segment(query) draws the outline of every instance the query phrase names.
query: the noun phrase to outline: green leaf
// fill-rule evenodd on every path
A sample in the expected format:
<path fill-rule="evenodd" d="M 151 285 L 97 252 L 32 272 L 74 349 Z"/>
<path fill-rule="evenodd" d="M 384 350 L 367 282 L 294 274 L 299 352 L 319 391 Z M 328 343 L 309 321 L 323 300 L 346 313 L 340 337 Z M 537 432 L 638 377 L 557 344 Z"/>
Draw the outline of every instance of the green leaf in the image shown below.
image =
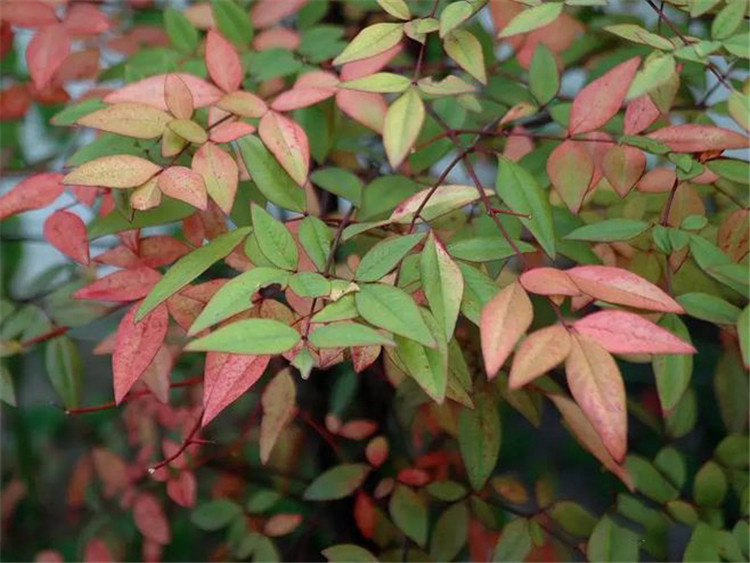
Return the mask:
<path fill-rule="evenodd" d="M 750 33 L 738 33 L 724 40 L 722 43 L 725 49 L 734 55 L 746 59 L 750 59 Z"/>
<path fill-rule="evenodd" d="M 688 387 L 692 376 L 693 366 L 693 354 L 670 354 L 668 355 L 654 355 L 653 360 L 653 367 L 657 389 L 662 409 L 667 412 L 673 410 Z M 665 328 L 685 342 L 692 344 L 688 329 L 677 315 L 667 314 L 659 321 L 659 326 Z"/>
<path fill-rule="evenodd" d="M 54 389 L 67 408 L 74 408 L 79 405 L 83 388 L 83 365 L 78 348 L 72 339 L 65 334 L 49 341 L 45 348 L 45 364 L 48 377 Z"/>
<path fill-rule="evenodd" d="M 469 512 L 464 502 L 459 502 L 446 509 L 441 515 L 436 524 L 431 537 L 429 553 L 434 561 L 452 561 L 460 552 L 466 543 L 468 536 L 468 530 Z"/>
<path fill-rule="evenodd" d="M 587 559 L 591 561 L 607 562 L 638 561 L 638 536 L 633 532 L 614 523 L 609 516 L 605 515 L 596 525 L 589 539 L 586 550 Z"/>
<path fill-rule="evenodd" d="M 276 320 L 258 318 L 254 318 L 235 322 L 220 328 L 208 335 L 190 342 L 184 349 L 190 351 L 207 351 L 226 352 L 238 354 L 280 354 L 293 348 L 300 341 L 300 334 L 292 328 Z"/>
<path fill-rule="evenodd" d="M 547 2 L 525 10 L 516 15 L 499 33 L 498 38 L 503 38 L 526 33 L 545 26 L 551 23 L 559 17 L 563 10 L 563 6 L 562 2 Z"/>
<path fill-rule="evenodd" d="M 275 490 L 271 489 L 261 489 L 251 495 L 244 508 L 250 513 L 262 513 L 271 509 L 283 498 L 281 494 Z"/>
<path fill-rule="evenodd" d="M 674 500 L 679 496 L 679 491 L 647 460 L 639 456 L 633 455 L 629 455 L 626 460 L 626 467 L 632 476 L 635 483 L 636 489 L 644 495 L 658 503 L 665 503 L 669 501 Z"/>
<path fill-rule="evenodd" d="M 377 0 L 378 4 L 390 15 L 399 19 L 406 20 L 411 19 L 411 14 L 408 6 L 404 0 Z"/>
<path fill-rule="evenodd" d="M 515 251 L 509 243 L 498 234 L 493 236 L 482 236 L 465 239 L 449 243 L 447 249 L 450 255 L 457 259 L 475 262 L 487 262 L 497 260 L 503 260 L 515 255 Z M 528 243 L 514 239 L 513 242 L 522 253 L 527 252 L 533 252 L 537 249 Z"/>
<path fill-rule="evenodd" d="M 192 511 L 190 519 L 198 528 L 208 531 L 214 531 L 219 530 L 227 526 L 235 519 L 242 515 L 242 509 L 239 505 L 232 501 L 227 499 L 218 499 L 206 502 L 199 505 Z"/>
<path fill-rule="evenodd" d="M 367 92 L 384 93 L 399 93 L 404 91 L 411 85 L 412 81 L 407 77 L 397 74 L 385 72 L 379 72 L 367 76 L 340 83 L 338 87 L 343 88 Z"/>
<path fill-rule="evenodd" d="M 451 258 L 442 244 L 435 239 L 432 231 L 423 250 L 421 256 L 420 266 L 422 285 L 426 297 L 436 321 L 442 330 L 446 341 L 450 340 L 454 331 L 460 308 L 464 286 L 463 277 L 459 268 Z"/>
<path fill-rule="evenodd" d="M 687 477 L 687 471 L 684 456 L 675 448 L 671 446 L 667 446 L 662 448 L 654 459 L 654 465 L 661 473 L 665 475 L 674 486 L 681 490 Z"/>
<path fill-rule="evenodd" d="M 356 323 L 348 322 L 342 322 L 343 323 L 330 324 L 318 328 L 311 333 L 309 339 L 312 344 L 319 348 L 332 348 L 358 346 L 385 345 L 395 345 L 392 340 L 368 326 Z"/>
<path fill-rule="evenodd" d="M 312 216 L 307 216 L 299 223 L 298 234 L 299 242 L 307 255 L 321 273 L 325 270 L 331 249 L 333 237 L 329 228 L 322 220 Z"/>
<path fill-rule="evenodd" d="M 384 123 L 383 142 L 388 160 L 392 168 L 397 169 L 408 155 L 417 139 L 424 123 L 425 113 L 424 105 L 417 88 L 412 87 L 390 105 L 387 111 Z"/>
<path fill-rule="evenodd" d="M 474 11 L 473 6 L 464 0 L 458 0 L 447 5 L 442 11 L 440 15 L 440 28 L 439 35 L 442 39 L 449 33 L 470 17 Z"/>
<path fill-rule="evenodd" d="M 355 303 L 354 295 L 345 295 L 337 301 L 330 303 L 312 317 L 312 322 L 316 323 L 337 321 L 353 319 L 358 316 L 358 312 Z"/>
<path fill-rule="evenodd" d="M 698 505 L 702 507 L 717 507 L 721 505 L 728 491 L 728 484 L 726 475 L 719 465 L 715 462 L 710 460 L 703 465 L 695 476 L 693 487 L 693 498 Z"/>
<path fill-rule="evenodd" d="M 700 521 L 694 529 L 689 542 L 686 548 L 682 561 L 687 562 L 694 562 L 719 561 L 719 547 L 721 538 L 719 531 Z"/>
<path fill-rule="evenodd" d="M 737 160 L 720 158 L 721 159 L 709 160 L 706 164 L 711 171 L 728 180 L 746 185 L 750 183 L 750 163 L 741 160 Z"/>
<path fill-rule="evenodd" d="M 626 96 L 626 100 L 633 100 L 662 86 L 672 80 L 676 70 L 676 64 L 673 56 L 668 54 L 660 56 L 650 57 L 646 62 L 643 68 L 637 72 L 631 84 Z"/>
<path fill-rule="evenodd" d="M 172 44 L 175 48 L 184 53 L 190 54 L 194 53 L 198 45 L 199 38 L 199 34 L 197 30 L 186 16 L 174 8 L 169 7 L 164 10 L 164 22 L 165 30 Z"/>
<path fill-rule="evenodd" d="M 17 403 L 16 400 L 16 395 L 13 380 L 11 374 L 4 365 L 0 365 L 0 401 L 15 407 Z"/>
<path fill-rule="evenodd" d="M 619 218 L 615 219 L 611 219 L 580 227 L 565 235 L 564 239 L 603 242 L 624 241 L 632 239 L 646 231 L 650 225 L 645 221 L 630 219 Z"/>
<path fill-rule="evenodd" d="M 750 366 L 750 306 L 746 306 L 739 315 L 736 322 L 736 327 L 739 339 L 739 343 L 743 360 L 744 366 Z"/>
<path fill-rule="evenodd" d="M 481 311 L 486 303 L 490 301 L 499 290 L 499 288 L 494 281 L 482 271 L 472 266 L 462 263 L 457 263 L 464 279 L 464 293 L 461 305 L 461 312 L 478 327 Z"/>
<path fill-rule="evenodd" d="M 521 222 L 529 229 L 545 251 L 551 258 L 555 258 L 555 237 L 550 206 L 546 195 L 532 175 L 518 164 L 503 156 L 499 156 L 496 190 L 499 196 L 513 211 L 529 216 L 529 218 L 520 218 Z M 552 4 L 545 4 L 541 6 L 549 6 Z"/>
<path fill-rule="evenodd" d="M 172 295 L 177 292 L 210 268 L 214 263 L 230 254 L 233 250 L 252 229 L 248 227 L 242 227 L 219 236 L 208 244 L 180 258 L 167 272 L 153 288 L 140 307 L 136 316 L 137 322 Z"/>
<path fill-rule="evenodd" d="M 596 526 L 597 520 L 590 512 L 579 504 L 571 501 L 558 501 L 547 509 L 547 513 L 567 532 L 575 536 L 588 537 Z"/>
<path fill-rule="evenodd" d="M 331 291 L 331 282 L 326 278 L 320 274 L 313 272 L 300 272 L 291 276 L 289 280 L 289 286 L 292 291 L 300 297 L 321 297 L 329 295 Z"/>
<path fill-rule="evenodd" d="M 403 24 L 399 23 L 378 23 L 367 27 L 358 33 L 355 37 L 346 47 L 342 53 L 333 60 L 333 65 L 341 65 L 345 63 L 368 58 L 381 53 L 389 49 L 400 42 L 403 36 Z"/>
<path fill-rule="evenodd" d="M 397 357 L 403 364 L 406 371 L 435 402 L 442 403 L 446 394 L 448 374 L 447 370 L 448 358 L 447 346 L 443 337 L 442 330 L 432 316 L 425 310 L 421 309 L 419 312 L 437 343 L 437 349 L 429 348 L 413 340 L 399 336 L 395 336 Z"/>
<path fill-rule="evenodd" d="M 731 435 L 724 438 L 717 447 L 715 452 L 716 458 L 723 465 L 729 468 L 743 469 L 748 467 L 750 456 L 750 442 L 747 435 Z"/>
<path fill-rule="evenodd" d="M 367 464 L 341 464 L 330 469 L 319 475 L 308 487 L 304 493 L 303 498 L 307 500 L 319 501 L 340 499 L 350 495 L 356 491 L 361 486 L 371 469 Z"/>
<path fill-rule="evenodd" d="M 188 204 L 172 199 L 165 198 L 161 205 L 153 209 L 145 211 L 135 211 L 132 221 L 128 221 L 119 211 L 115 209 L 105 216 L 96 218 L 87 225 L 89 240 L 94 240 L 100 237 L 132 229 L 141 229 L 153 226 L 164 225 L 181 220 L 195 213 L 195 208 Z"/>
<path fill-rule="evenodd" d="M 332 563 L 377 563 L 378 559 L 371 553 L 367 550 L 355 544 L 338 544 L 322 550 L 322 554 Z"/>
<path fill-rule="evenodd" d="M 271 216 L 266 210 L 253 203 L 251 209 L 254 231 L 260 249 L 269 261 L 280 268 L 292 271 L 296 269 L 298 261 L 298 253 L 296 244 L 291 233 L 285 225 Z"/>
<path fill-rule="evenodd" d="M 480 43 L 473 34 L 468 31 L 460 29 L 455 29 L 445 36 L 443 44 L 445 50 L 449 57 L 455 61 L 458 65 L 482 84 L 487 84 L 487 79 L 483 51 Z"/>
<path fill-rule="evenodd" d="M 433 481 L 426 486 L 425 489 L 430 495 L 440 500 L 448 502 L 454 502 L 461 499 L 467 495 L 467 489 L 461 484 L 455 481 L 449 480 L 440 480 L 436 481 Z"/>
<path fill-rule="evenodd" d="M 350 171 L 340 168 L 329 167 L 316 170 L 311 174 L 310 179 L 313 183 L 325 190 L 351 201 L 354 206 L 361 207 L 362 194 L 364 186 L 361 180 Z"/>
<path fill-rule="evenodd" d="M 433 347 L 437 344 L 424 322 L 417 306 L 412 297 L 403 291 L 395 287 L 377 283 L 363 285 L 355 295 L 355 302 L 358 310 L 363 319 L 373 325 L 402 336 L 409 338 L 429 347 Z"/>
<path fill-rule="evenodd" d="M 278 269 L 260 266 L 249 270 L 230 280 L 221 287 L 212 297 L 195 320 L 189 330 L 187 335 L 192 336 L 201 331 L 241 312 L 251 309 L 253 305 L 251 298 L 259 289 L 274 284 L 280 284 L 283 288 L 288 283 L 289 273 Z"/>
<path fill-rule="evenodd" d="M 659 49 L 669 51 L 674 49 L 672 42 L 660 35 L 652 33 L 640 26 L 633 24 L 618 24 L 604 27 L 606 31 L 613 34 L 638 44 L 647 45 Z"/>
<path fill-rule="evenodd" d="M 731 325 L 736 323 L 741 312 L 740 309 L 720 297 L 699 292 L 692 292 L 678 296 L 677 300 L 684 308 L 688 315 L 716 324 Z"/>
<path fill-rule="evenodd" d="M 50 120 L 53 125 L 66 127 L 74 125 L 78 119 L 95 111 L 108 107 L 100 98 L 89 98 L 79 103 L 73 104 L 67 107 L 63 110 L 55 114 Z"/>
<path fill-rule="evenodd" d="M 298 212 L 304 212 L 306 208 L 306 198 L 305 193 L 287 173 L 256 135 L 246 135 L 237 140 L 240 153 L 253 179 L 261 193 L 271 202 L 283 208 Z"/>
<path fill-rule="evenodd" d="M 528 519 L 522 518 L 516 518 L 507 524 L 503 529 L 494 550 L 493 557 L 493 562 L 515 562 L 525 560 L 532 548 L 532 543 Z"/>
<path fill-rule="evenodd" d="M 463 408 L 459 416 L 458 427 L 458 444 L 462 459 L 466 468 L 471 486 L 477 491 L 481 490 L 494 469 L 499 455 L 501 440 L 501 424 L 496 403 L 489 394 L 485 393 L 474 397 L 475 409 Z"/>
<path fill-rule="evenodd" d="M 373 282 L 379 280 L 393 270 L 404 257 L 420 242 L 424 239 L 424 233 L 416 233 L 411 235 L 397 236 L 379 242 L 363 256 L 355 274 L 355 280 L 362 282 Z"/>
<path fill-rule="evenodd" d="M 556 95 L 559 89 L 560 82 L 559 73 L 556 60 L 553 54 L 545 45 L 540 42 L 536 48 L 529 70 L 529 84 L 531 92 L 539 104 L 544 105 L 550 102 Z"/>
<path fill-rule="evenodd" d="M 733 35 L 741 24 L 746 13 L 747 3 L 741 1 L 735 1 L 727 2 L 726 6 L 714 17 L 711 27 L 711 38 L 718 40 L 723 40 Z"/>
<path fill-rule="evenodd" d="M 426 503 L 422 497 L 411 489 L 402 484 L 398 484 L 390 498 L 389 507 L 389 511 L 394 524 L 409 538 L 423 548 L 426 544 L 428 529 L 428 516 Z"/>
<path fill-rule="evenodd" d="M 249 47 L 254 35 L 253 28 L 247 8 L 241 8 L 232 0 L 213 0 L 212 4 L 214 21 L 215 21 L 222 35 L 241 49 L 245 49 Z"/>

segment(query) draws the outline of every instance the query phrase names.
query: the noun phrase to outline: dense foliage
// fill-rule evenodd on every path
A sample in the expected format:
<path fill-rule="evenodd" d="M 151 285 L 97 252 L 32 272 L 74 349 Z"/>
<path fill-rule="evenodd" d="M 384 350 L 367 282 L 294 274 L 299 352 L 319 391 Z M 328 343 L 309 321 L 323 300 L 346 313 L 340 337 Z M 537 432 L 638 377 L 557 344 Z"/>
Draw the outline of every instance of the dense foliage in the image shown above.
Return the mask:
<path fill-rule="evenodd" d="M 4 0 L 0 3 L 2 194 L 1 396 L 3 406 L 2 475 L 3 560 L 151 560 L 516 561 L 748 560 L 748 367 L 750 363 L 748 289 L 749 6 L 747 0 L 216 0 L 212 2 Z M 55 259 L 44 267 L 43 245 L 54 247 Z"/>

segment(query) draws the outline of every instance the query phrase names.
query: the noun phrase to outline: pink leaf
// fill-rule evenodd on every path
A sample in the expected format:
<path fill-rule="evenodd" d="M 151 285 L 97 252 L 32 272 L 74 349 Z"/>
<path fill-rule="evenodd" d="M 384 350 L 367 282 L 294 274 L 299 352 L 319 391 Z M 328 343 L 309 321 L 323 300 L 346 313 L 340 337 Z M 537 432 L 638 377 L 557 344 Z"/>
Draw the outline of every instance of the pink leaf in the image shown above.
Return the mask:
<path fill-rule="evenodd" d="M 596 342 L 611 353 L 626 354 L 691 354 L 697 352 L 693 346 L 664 329 L 636 314 L 628 312 L 615 310 L 604 310 L 589 315 L 577 321 L 573 325 L 577 332 Z"/>
<path fill-rule="evenodd" d="M 555 295 L 574 296 L 580 294 L 580 290 L 570 278 L 565 271 L 549 267 L 541 267 L 529 270 L 521 275 L 519 279 L 522 286 L 529 292 L 541 295 Z"/>
<path fill-rule="evenodd" d="M 664 127 L 649 134 L 648 137 L 668 145 L 673 152 L 697 152 L 734 149 L 744 149 L 750 147 L 750 139 L 744 135 L 734 131 L 710 125 L 700 124 L 683 124 Z"/>
<path fill-rule="evenodd" d="M 623 102 L 640 63 L 640 57 L 634 57 L 620 64 L 582 89 L 575 98 L 572 104 L 569 122 L 569 133 L 572 135 L 595 130 L 607 123 L 619 110 Z"/>
<path fill-rule="evenodd" d="M 309 168 L 310 152 L 308 139 L 304 130 L 295 122 L 276 112 L 270 111 L 261 118 L 259 125 L 259 134 L 264 143 L 273 154 L 281 165 L 300 186 L 304 185 L 307 180 Z"/>
<path fill-rule="evenodd" d="M 64 176 L 59 173 L 47 172 L 30 176 L 19 183 L 0 198 L 0 220 L 27 211 L 42 208 L 54 202 L 64 191 L 62 180 Z"/>
<path fill-rule="evenodd" d="M 283 112 L 289 111 L 313 105 L 331 97 L 337 92 L 331 88 L 321 88 L 317 87 L 301 88 L 296 87 L 291 90 L 286 91 L 277 96 L 271 105 L 271 108 L 276 111 Z"/>
<path fill-rule="evenodd" d="M 567 140 L 557 146 L 550 155 L 547 164 L 547 172 L 553 186 L 572 213 L 577 213 L 580 209 L 589 186 L 594 174 L 594 162 L 582 143 Z"/>
<path fill-rule="evenodd" d="M 262 356 L 227 354 L 208 352 L 206 359 L 206 364 L 204 386 L 204 411 L 202 425 L 206 425 L 224 409 L 248 390 L 263 374 L 270 360 L 270 356 Z"/>
<path fill-rule="evenodd" d="M 662 167 L 660 168 L 655 168 L 647 172 L 640 180 L 637 185 L 637 190 L 646 193 L 663 193 L 671 191 L 676 179 L 676 173 L 674 169 Z"/>
<path fill-rule="evenodd" d="M 566 328 L 560 325 L 553 325 L 531 333 L 519 346 L 516 352 L 509 377 L 509 387 L 513 390 L 521 387 L 547 372 L 564 361 L 570 350 L 570 337 Z"/>
<path fill-rule="evenodd" d="M 242 63 L 238 54 L 234 46 L 219 33 L 213 29 L 208 32 L 205 51 L 205 59 L 209 74 L 216 85 L 226 92 L 232 92 L 238 89 L 242 81 L 243 75 Z"/>
<path fill-rule="evenodd" d="M 76 291 L 73 296 L 78 299 L 83 299 L 127 302 L 137 300 L 146 296 L 162 276 L 159 272 L 151 268 L 141 267 L 140 268 L 118 271 L 104 277 Z"/>
<path fill-rule="evenodd" d="M 601 438 L 607 450 L 617 462 L 621 462 L 625 456 L 627 448 L 627 416 L 624 384 L 618 367 L 613 357 L 603 348 L 594 342 L 584 337 L 574 335 L 571 341 L 571 349 L 565 364 L 568 385 L 574 398 Z"/>
<path fill-rule="evenodd" d="M 255 127 L 251 124 L 240 121 L 223 123 L 210 131 L 210 140 L 215 143 L 228 143 L 246 135 L 251 134 L 255 131 Z"/>
<path fill-rule="evenodd" d="M 158 187 L 165 195 L 185 202 L 197 208 L 204 210 L 207 208 L 207 196 L 206 187 L 202 175 L 190 168 L 182 166 L 171 166 L 163 171 L 158 178 Z"/>
<path fill-rule="evenodd" d="M 400 42 L 392 47 L 374 56 L 344 64 L 341 69 L 340 76 L 342 81 L 349 81 L 376 73 L 384 68 L 401 52 L 402 48 Z"/>
<path fill-rule="evenodd" d="M 277 23 L 286 17 L 295 13 L 306 4 L 309 0 L 284 0 L 282 3 L 277 0 L 260 0 L 253 4 L 250 14 L 253 25 L 258 28 L 265 28 Z"/>
<path fill-rule="evenodd" d="M 568 275 L 581 291 L 596 299 L 636 308 L 663 312 L 684 313 L 683 307 L 658 287 L 639 276 L 621 268 L 595 265 L 587 265 L 573 268 L 566 271 Z"/>
<path fill-rule="evenodd" d="M 138 254 L 142 264 L 150 268 L 156 268 L 170 264 L 189 252 L 191 250 L 189 246 L 180 240 L 167 235 L 157 235 L 141 239 L 139 243 Z"/>
<path fill-rule="evenodd" d="M 191 471 L 180 471 L 176 476 L 169 479 L 167 483 L 167 494 L 175 503 L 181 506 L 189 508 L 195 506 L 196 500 L 197 484 L 195 476 Z"/>
<path fill-rule="evenodd" d="M 70 6 L 67 11 L 65 19 L 63 23 L 70 33 L 75 36 L 98 35 L 107 31 L 110 27 L 110 23 L 107 17 L 99 8 L 92 4 L 84 3 L 78 3 Z"/>
<path fill-rule="evenodd" d="M 133 385 L 143 374 L 149 366 L 156 355 L 165 339 L 168 326 L 168 314 L 166 305 L 162 304 L 136 324 L 135 319 L 139 303 L 132 307 L 119 324 L 117 332 L 116 345 L 112 360 L 113 364 L 114 388 L 115 402 L 119 404 Z"/>
<path fill-rule="evenodd" d="M 648 94 L 645 94 L 629 103 L 626 108 L 624 123 L 624 133 L 627 135 L 636 135 L 647 128 L 657 120 L 661 113 Z"/>
<path fill-rule="evenodd" d="M 114 561 L 114 560 L 108 546 L 104 540 L 97 538 L 92 538 L 86 545 L 84 557 L 84 561 L 87 563 L 106 563 Z"/>
<path fill-rule="evenodd" d="M 645 154 L 641 150 L 634 147 L 623 145 L 615 145 L 608 149 L 603 159 L 602 166 L 605 176 L 615 190 L 621 197 L 625 197 L 635 185 L 643 174 L 647 163 Z"/>
<path fill-rule="evenodd" d="M 525 291 L 518 282 L 514 282 L 503 289 L 488 303 L 484 307 L 481 313 L 480 324 L 481 347 L 487 374 L 489 379 L 493 379 L 513 349 L 515 345 L 531 324 L 533 317 L 533 311 L 531 303 Z"/>
<path fill-rule="evenodd" d="M 340 81 L 337 75 L 328 71 L 311 71 L 299 76 L 295 82 L 293 89 L 321 88 L 326 89 L 336 89 Z"/>
<path fill-rule="evenodd" d="M 377 93 L 361 92 L 350 90 L 340 90 L 336 95 L 336 103 L 343 113 L 356 121 L 380 134 L 383 132 L 385 117 L 388 108 L 383 96 Z"/>
<path fill-rule="evenodd" d="M 165 104 L 172 115 L 179 119 L 190 119 L 194 110 L 194 105 L 192 93 L 185 82 L 176 74 L 167 74 L 165 80 L 164 92 L 165 94 Z"/>
<path fill-rule="evenodd" d="M 278 28 L 269 29 L 262 32 L 255 37 L 252 44 L 254 50 L 261 51 L 277 48 L 286 49 L 292 51 L 296 50 L 299 46 L 301 41 L 299 34 L 292 30 L 287 28 L 277 27 Z"/>
<path fill-rule="evenodd" d="M 2 5 L 2 17 L 3 21 L 20 27 L 28 27 L 32 28 L 50 25 L 58 23 L 58 18 L 56 14 L 55 9 L 50 3 L 38 0 L 6 1 Z"/>
<path fill-rule="evenodd" d="M 165 99 L 165 81 L 167 75 L 161 74 L 130 84 L 105 96 L 104 101 L 108 103 L 134 102 L 147 104 L 163 110 L 168 110 Z M 186 84 L 192 95 L 195 108 L 201 108 L 215 104 L 222 96 L 221 90 L 200 78 L 190 74 L 182 73 L 173 74 L 178 77 Z"/>
<path fill-rule="evenodd" d="M 82 220 L 76 215 L 67 211 L 59 210 L 50 215 L 44 224 L 43 230 L 45 238 L 58 250 L 80 264 L 88 265 L 90 261 L 89 248 L 86 227 Z"/>
<path fill-rule="evenodd" d="M 170 542 L 171 536 L 169 524 L 164 513 L 161 505 L 157 497 L 150 493 L 139 493 L 136 497 L 133 506 L 133 514 L 136 525 L 144 537 L 160 545 L 164 545 Z"/>
<path fill-rule="evenodd" d="M 34 36 L 28 46 L 26 53 L 27 65 L 36 89 L 42 90 L 47 86 L 58 69 L 62 64 L 70 52 L 70 40 L 67 29 L 59 23 L 41 28 Z"/>
<path fill-rule="evenodd" d="M 202 176 L 209 195 L 224 213 L 229 214 L 234 203 L 239 179 L 239 170 L 236 162 L 229 154 L 217 145 L 211 142 L 207 142 L 197 150 L 193 157 L 191 166 L 193 170 Z"/>

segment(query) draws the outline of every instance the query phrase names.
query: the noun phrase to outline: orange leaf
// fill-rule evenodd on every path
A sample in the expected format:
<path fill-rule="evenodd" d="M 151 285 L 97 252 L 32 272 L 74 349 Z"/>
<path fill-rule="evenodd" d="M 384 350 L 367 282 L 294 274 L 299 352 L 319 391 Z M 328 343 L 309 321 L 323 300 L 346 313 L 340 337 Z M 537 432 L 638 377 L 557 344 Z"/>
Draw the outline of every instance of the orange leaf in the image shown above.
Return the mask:
<path fill-rule="evenodd" d="M 204 210 L 207 208 L 207 198 L 206 187 L 203 177 L 197 172 L 190 168 L 182 166 L 171 166 L 162 172 L 158 178 L 158 185 L 161 191 L 168 196 L 185 202 L 197 208 Z"/>
<path fill-rule="evenodd" d="M 48 217 L 43 226 L 44 237 L 58 250 L 80 264 L 88 265 L 90 261 L 88 237 L 85 224 L 77 215 L 63 210 L 58 210 Z"/>
<path fill-rule="evenodd" d="M 133 385 L 143 374 L 149 366 L 156 355 L 165 339 L 168 326 L 168 314 L 166 305 L 162 304 L 136 324 L 135 318 L 139 304 L 135 304 L 123 318 L 118 327 L 115 348 L 112 359 L 113 367 L 115 403 L 119 404 Z"/>
<path fill-rule="evenodd" d="M 209 74 L 216 85 L 226 92 L 232 92 L 238 89 L 242 81 L 243 75 L 242 63 L 238 54 L 234 46 L 219 33 L 213 29 L 208 32 L 205 50 L 205 59 Z"/>
<path fill-rule="evenodd" d="M 568 331 L 562 325 L 555 325 L 538 330 L 532 333 L 521 343 L 516 352 L 509 377 L 509 387 L 514 390 L 519 388 L 545 373 L 565 360 L 570 350 L 570 337 Z"/>
<path fill-rule="evenodd" d="M 205 426 L 223 410 L 248 390 L 263 374 L 270 360 L 270 356 L 264 355 L 259 356 L 231 354 L 209 352 L 206 356 L 203 404 L 204 412 L 201 424 Z"/>
<path fill-rule="evenodd" d="M 671 333 L 638 315 L 629 312 L 614 310 L 607 310 L 591 314 L 577 321 L 573 325 L 577 332 L 596 342 L 609 352 L 623 354 L 691 354 L 696 352 L 695 348 Z"/>
<path fill-rule="evenodd" d="M 575 400 L 600 436 L 605 447 L 616 461 L 620 462 L 624 459 L 627 448 L 627 416 L 624 384 L 618 367 L 613 357 L 601 346 L 583 336 L 573 335 L 571 339 L 571 348 L 565 364 L 568 385 Z"/>
<path fill-rule="evenodd" d="M 637 275 L 623 269 L 615 267 L 592 265 L 574 267 L 566 271 L 568 275 L 583 293 L 600 300 L 636 308 L 663 312 L 684 313 L 683 307 L 658 287 Z"/>
<path fill-rule="evenodd" d="M 35 34 L 26 51 L 26 58 L 28 69 L 35 87 L 40 90 L 44 89 L 50 82 L 52 78 L 69 54 L 71 44 L 68 32 L 63 25 L 59 24 L 44 26 Z"/>
<path fill-rule="evenodd" d="M 531 303 L 520 283 L 514 282 L 503 289 L 484 307 L 481 314 L 480 325 L 481 346 L 487 375 L 492 380 L 511 352 L 515 345 L 531 324 L 533 317 L 533 311 Z"/>
<path fill-rule="evenodd" d="M 304 129 L 295 122 L 274 111 L 269 111 L 261 119 L 259 125 L 259 134 L 265 145 L 274 155 L 280 164 L 299 185 L 303 186 L 307 180 L 309 168 L 310 152 L 308 139 Z"/>
<path fill-rule="evenodd" d="M 227 122 L 211 129 L 209 134 L 211 142 L 218 143 L 228 143 L 246 135 L 251 134 L 255 131 L 255 127 L 251 124 L 240 121 L 235 122 Z"/>
<path fill-rule="evenodd" d="M 607 123 L 619 110 L 623 102 L 640 63 L 640 57 L 633 57 L 617 66 L 589 84 L 576 95 L 571 108 L 569 123 L 569 133 L 572 135 L 595 130 Z"/>

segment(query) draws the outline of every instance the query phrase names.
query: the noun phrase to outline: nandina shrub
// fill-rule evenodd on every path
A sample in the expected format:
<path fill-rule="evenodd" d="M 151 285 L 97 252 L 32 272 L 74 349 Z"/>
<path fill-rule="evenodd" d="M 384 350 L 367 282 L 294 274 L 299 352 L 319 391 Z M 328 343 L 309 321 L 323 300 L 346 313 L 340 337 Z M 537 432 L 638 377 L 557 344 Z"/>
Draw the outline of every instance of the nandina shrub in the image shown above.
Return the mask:
<path fill-rule="evenodd" d="M 749 20 L 746 0 L 422 0 L 218 0 L 207 2 L 4 0 L 0 5 L 2 163 L 5 179 L 0 204 L 3 259 L 1 345 L 3 559 L 50 561 L 160 560 L 513 561 L 748 560 L 748 238 Z"/>

